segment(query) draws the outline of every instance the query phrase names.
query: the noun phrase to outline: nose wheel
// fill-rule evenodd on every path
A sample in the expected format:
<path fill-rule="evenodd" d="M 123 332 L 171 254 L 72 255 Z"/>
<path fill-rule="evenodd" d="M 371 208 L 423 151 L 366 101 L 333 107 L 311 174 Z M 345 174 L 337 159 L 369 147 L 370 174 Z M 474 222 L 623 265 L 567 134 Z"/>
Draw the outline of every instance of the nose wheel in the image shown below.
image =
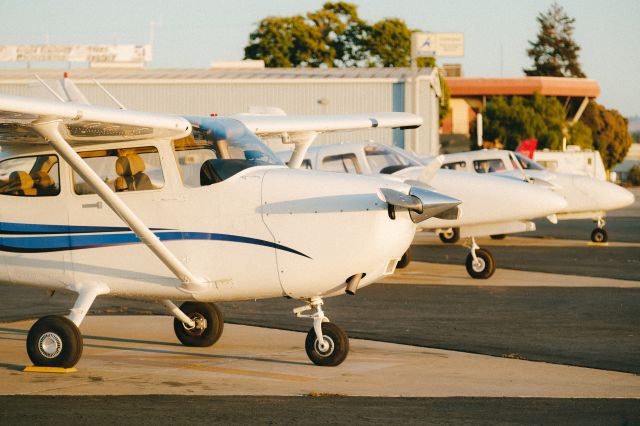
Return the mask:
<path fill-rule="evenodd" d="M 437 233 L 440 239 L 443 243 L 449 244 L 453 244 L 459 241 L 460 237 L 460 228 L 449 228 L 447 229 L 441 230 Z"/>
<path fill-rule="evenodd" d="M 335 324 L 330 322 L 324 314 L 322 307 L 323 302 L 321 298 L 312 298 L 308 305 L 294 309 L 295 316 L 303 318 L 312 318 L 314 323 L 312 328 L 308 332 L 305 342 L 305 350 L 310 360 L 315 364 L 319 366 L 336 366 L 341 364 L 347 357 L 349 350 L 349 340 L 345 331 Z M 303 314 L 307 311 L 315 308 L 316 312 L 312 314 Z"/>
<path fill-rule="evenodd" d="M 406 252 L 403 255 L 398 262 L 396 266 L 397 269 L 401 269 L 405 268 L 411 263 L 412 257 L 411 248 L 408 248 Z"/>
<path fill-rule="evenodd" d="M 591 236 L 591 241 L 595 243 L 604 243 L 608 241 L 608 233 L 605 231 L 604 226 L 606 223 L 603 218 L 598 218 L 596 222 L 597 222 L 597 227 L 592 231 Z"/>
<path fill-rule="evenodd" d="M 472 238 L 471 250 L 466 259 L 465 265 L 468 273 L 473 279 L 487 279 L 494 274 L 496 267 L 493 255 L 487 250 L 480 248 L 476 243 L 474 238 Z"/>

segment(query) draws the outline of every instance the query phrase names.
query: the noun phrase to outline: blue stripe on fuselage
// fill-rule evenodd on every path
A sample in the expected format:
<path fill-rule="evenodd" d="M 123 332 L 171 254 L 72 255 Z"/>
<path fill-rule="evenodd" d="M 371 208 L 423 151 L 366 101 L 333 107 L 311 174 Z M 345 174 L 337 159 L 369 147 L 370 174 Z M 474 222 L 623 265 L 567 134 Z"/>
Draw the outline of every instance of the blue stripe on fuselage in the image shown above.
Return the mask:
<path fill-rule="evenodd" d="M 87 235 L 70 235 L 7 237 L 0 237 L 0 251 L 19 253 L 38 253 L 95 248 L 99 248 L 141 243 L 140 239 L 132 232 L 118 233 Z M 310 257 L 294 249 L 269 241 L 253 238 L 227 234 L 195 232 L 166 231 L 154 233 L 162 241 L 191 240 L 199 240 L 222 241 L 249 244 L 273 248 L 285 251 L 305 257 Z M 57 225 L 36 225 L 42 227 L 54 227 Z M 90 227 L 76 227 L 80 228 L 92 228 Z"/>

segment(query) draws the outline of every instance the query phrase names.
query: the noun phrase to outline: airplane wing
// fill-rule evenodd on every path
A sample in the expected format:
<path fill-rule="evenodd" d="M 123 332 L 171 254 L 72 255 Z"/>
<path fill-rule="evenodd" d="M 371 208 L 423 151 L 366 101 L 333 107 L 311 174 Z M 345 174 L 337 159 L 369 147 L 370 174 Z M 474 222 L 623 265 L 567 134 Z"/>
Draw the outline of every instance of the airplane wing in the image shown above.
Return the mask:
<path fill-rule="evenodd" d="M 285 134 L 292 136 L 297 133 L 315 132 L 320 133 L 338 131 L 358 130 L 378 127 L 383 128 L 392 128 L 411 129 L 419 127 L 423 122 L 421 117 L 413 114 L 394 112 L 383 113 L 338 115 L 275 115 L 239 114 L 232 116 L 240 121 L 258 136 L 265 137 L 279 136 Z"/>
<path fill-rule="evenodd" d="M 295 143 L 294 151 L 289 162 L 289 168 L 299 168 L 309 147 L 320 133 L 342 131 L 349 131 L 373 128 L 389 128 L 412 129 L 419 127 L 423 122 L 422 117 L 413 114 L 396 112 L 385 112 L 381 113 L 340 115 L 283 115 L 249 114 L 237 114 L 232 117 L 240 121 L 259 137 L 266 138 L 280 137 L 283 143 Z"/>
<path fill-rule="evenodd" d="M 45 140 L 33 127 L 39 123 L 59 120 L 58 129 L 65 140 L 71 144 L 145 139 L 165 137 L 179 138 L 188 135 L 191 131 L 191 125 L 186 119 L 169 115 L 148 113 L 89 105 L 78 103 L 54 101 L 35 98 L 5 95 L 0 95 L 0 144 L 46 144 Z"/>

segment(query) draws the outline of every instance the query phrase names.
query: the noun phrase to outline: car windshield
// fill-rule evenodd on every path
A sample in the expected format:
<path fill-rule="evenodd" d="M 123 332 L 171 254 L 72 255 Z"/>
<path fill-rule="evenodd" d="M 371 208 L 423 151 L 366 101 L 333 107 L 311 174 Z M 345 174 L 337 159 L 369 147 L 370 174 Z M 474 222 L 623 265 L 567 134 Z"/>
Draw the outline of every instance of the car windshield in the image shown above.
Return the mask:
<path fill-rule="evenodd" d="M 528 158 L 519 153 L 515 152 L 514 153 L 514 154 L 523 170 L 544 170 L 544 167 L 543 167 L 535 161 Z"/>
<path fill-rule="evenodd" d="M 372 173 L 391 174 L 406 167 L 421 166 L 422 164 L 409 153 L 398 148 L 377 144 L 369 144 L 364 147 L 365 155 L 371 169 Z"/>

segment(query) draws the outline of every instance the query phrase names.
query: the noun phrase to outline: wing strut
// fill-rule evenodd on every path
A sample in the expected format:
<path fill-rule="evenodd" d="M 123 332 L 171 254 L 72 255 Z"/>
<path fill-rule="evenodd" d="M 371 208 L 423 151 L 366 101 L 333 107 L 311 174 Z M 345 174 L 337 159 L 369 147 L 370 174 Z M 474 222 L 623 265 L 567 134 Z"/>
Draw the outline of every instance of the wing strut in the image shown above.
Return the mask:
<path fill-rule="evenodd" d="M 183 291 L 191 293 L 205 290 L 211 284 L 195 277 L 186 267 L 135 214 L 101 179 L 97 174 L 72 148 L 59 131 L 60 119 L 55 119 L 50 121 L 42 120 L 32 125 L 51 145 L 54 149 L 71 167 L 77 173 L 91 186 L 100 197 L 132 230 L 140 239 L 171 271 L 181 283 L 178 288 Z"/>

